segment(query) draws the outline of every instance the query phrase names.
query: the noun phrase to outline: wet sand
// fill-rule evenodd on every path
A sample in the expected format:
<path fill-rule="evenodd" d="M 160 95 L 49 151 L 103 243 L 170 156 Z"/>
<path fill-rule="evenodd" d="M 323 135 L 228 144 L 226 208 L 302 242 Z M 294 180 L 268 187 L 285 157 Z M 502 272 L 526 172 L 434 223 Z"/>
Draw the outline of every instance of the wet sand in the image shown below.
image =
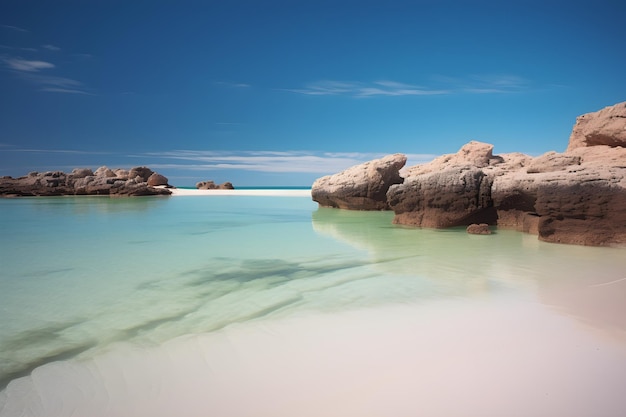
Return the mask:
<path fill-rule="evenodd" d="M 179 337 L 160 346 L 142 347 L 122 344 L 88 361 L 57 362 L 37 369 L 32 376 L 12 382 L 7 391 L 2 416 L 28 415 L 37 416 L 211 416 L 334 416 L 338 417 L 391 416 L 620 416 L 626 408 L 623 388 L 626 384 L 626 347 L 619 332 L 600 339 L 587 327 L 530 300 L 503 297 L 495 299 L 438 301 L 419 305 L 384 306 L 333 314 L 308 314 L 282 319 L 262 319 L 228 327 L 217 332 Z"/>

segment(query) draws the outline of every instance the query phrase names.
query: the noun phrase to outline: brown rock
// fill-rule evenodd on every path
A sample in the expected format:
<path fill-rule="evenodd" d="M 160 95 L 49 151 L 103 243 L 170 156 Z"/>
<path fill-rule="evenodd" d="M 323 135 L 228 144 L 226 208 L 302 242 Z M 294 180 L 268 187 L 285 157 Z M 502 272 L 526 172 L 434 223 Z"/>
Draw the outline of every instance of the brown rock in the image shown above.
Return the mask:
<path fill-rule="evenodd" d="M 621 176 L 613 175 L 605 175 L 600 171 L 591 169 L 589 172 L 577 173 L 569 178 L 558 177 L 554 178 L 548 178 L 538 186 L 537 199 L 535 207 L 537 213 L 540 217 L 538 228 L 539 238 L 544 241 L 584 245 L 603 246 L 626 244 L 626 170 L 622 169 Z"/>
<path fill-rule="evenodd" d="M 204 182 L 200 182 L 196 183 L 196 188 L 200 190 L 204 190 L 217 189 L 217 186 L 214 181 L 202 181 Z"/>
<path fill-rule="evenodd" d="M 577 119 L 570 137 L 566 153 L 577 148 L 604 145 L 615 147 L 617 146 L 626 147 L 626 101 L 603 109 L 596 112 L 589 113 L 579 116 Z"/>
<path fill-rule="evenodd" d="M 391 208 L 395 212 L 394 223 L 415 226 L 441 228 L 465 225 L 473 223 L 486 223 L 495 224 L 496 218 L 491 199 L 490 192 L 492 180 L 479 168 L 451 168 L 443 171 L 424 174 L 406 178 L 402 184 L 391 186 L 387 194 L 388 201 Z"/>
<path fill-rule="evenodd" d="M 154 173 L 148 178 L 147 182 L 148 186 L 168 186 L 168 179 L 164 176 L 160 174 L 156 173 Z"/>
<path fill-rule="evenodd" d="M 571 166 L 576 166 L 581 164 L 581 157 L 576 155 L 561 154 L 551 151 L 532 160 L 527 169 L 527 173 L 534 173 L 551 172 L 564 170 Z"/>
<path fill-rule="evenodd" d="M 79 178 L 83 178 L 89 176 L 93 176 L 94 174 L 92 170 L 87 168 L 77 168 L 73 169 L 71 174 L 73 178 L 77 179 Z"/>
<path fill-rule="evenodd" d="M 125 179 L 129 179 L 129 171 L 124 169 L 117 169 L 114 171 L 114 176 L 120 179 L 127 180 Z"/>
<path fill-rule="evenodd" d="M 485 223 L 478 224 L 474 223 L 468 226 L 466 230 L 468 234 L 489 235 L 492 233 L 489 225 Z"/>
<path fill-rule="evenodd" d="M 315 181 L 312 187 L 312 199 L 322 206 L 356 210 L 384 210 L 389 209 L 386 194 L 390 186 L 394 184 L 400 184 L 403 180 L 398 171 L 406 164 L 406 156 L 402 154 L 393 154 L 349 168 L 337 174 L 323 177 Z"/>
<path fill-rule="evenodd" d="M 486 167 L 504 162 L 504 158 L 500 156 L 494 156 L 492 153 L 494 145 L 476 141 L 472 141 L 460 147 L 462 148 L 455 154 L 447 154 L 439 157 L 428 163 L 408 168 L 404 170 L 404 176 L 409 177 L 432 172 L 440 171 L 451 168 L 462 167 L 474 167 L 481 168 Z"/>
<path fill-rule="evenodd" d="M 113 171 L 106 169 L 99 169 L 94 173 L 89 169 L 75 169 L 69 174 L 57 171 L 42 173 L 32 172 L 27 176 L 18 178 L 6 177 L 0 179 L 0 196 L 49 196 L 72 195 L 145 195 L 172 194 L 169 190 L 154 188 L 140 177 L 147 172 L 143 168 L 135 171 L 136 176 L 130 180 L 110 175 Z"/>
<path fill-rule="evenodd" d="M 387 203 L 395 212 L 394 223 L 437 228 L 482 223 L 537 234 L 542 241 L 605 246 L 626 244 L 626 102 L 578 118 L 566 153 L 549 152 L 537 158 L 518 153 L 492 155 L 493 145 L 473 141 L 464 146 L 455 154 L 443 155 L 429 163 L 403 169 L 404 180 L 390 186 L 387 193 Z M 355 185 L 369 182 L 362 180 L 364 167 L 360 166 L 336 175 L 320 179 L 313 185 L 314 200 L 323 205 L 344 208 L 362 208 L 381 207 L 365 203 L 362 189 Z M 358 189 L 360 193 L 349 194 L 354 189 Z"/>
<path fill-rule="evenodd" d="M 143 167 L 135 167 L 130 169 L 128 176 L 129 179 L 136 179 L 138 176 L 141 180 L 141 182 L 147 182 L 149 178 L 153 173 L 154 172 L 150 169 L 142 166 Z"/>
<path fill-rule="evenodd" d="M 106 177 L 110 178 L 115 177 L 117 176 L 115 172 L 105 166 L 101 166 L 95 171 L 93 175 L 99 177 Z"/>
<path fill-rule="evenodd" d="M 233 190 L 234 188 L 233 184 L 229 182 L 225 182 L 219 185 L 214 182 L 215 181 L 207 181 L 199 182 L 196 184 L 196 188 L 201 190 L 205 190 L 222 189 Z"/>

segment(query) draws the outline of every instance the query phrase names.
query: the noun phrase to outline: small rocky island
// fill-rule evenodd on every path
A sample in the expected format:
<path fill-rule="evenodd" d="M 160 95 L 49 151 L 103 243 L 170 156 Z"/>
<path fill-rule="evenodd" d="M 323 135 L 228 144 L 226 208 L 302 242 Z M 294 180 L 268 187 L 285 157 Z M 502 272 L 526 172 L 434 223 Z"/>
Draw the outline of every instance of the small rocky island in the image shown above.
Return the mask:
<path fill-rule="evenodd" d="M 493 145 L 474 141 L 463 146 L 457 153 L 441 156 L 429 163 L 405 168 L 406 158 L 403 154 L 394 154 L 350 168 L 337 174 L 320 178 L 312 185 L 312 198 L 322 206 L 356 210 L 393 210 L 395 214 L 393 223 L 420 227 L 443 228 L 477 224 L 494 226 L 535 234 L 543 241 L 596 246 L 626 245 L 626 101 L 577 118 L 565 153 L 549 152 L 535 158 L 521 153 L 493 155 Z"/>
<path fill-rule="evenodd" d="M 234 188 L 233 184 L 229 182 L 225 182 L 221 184 L 216 184 L 214 181 L 210 180 L 206 180 L 208 181 L 204 181 L 196 183 L 196 188 L 200 190 L 234 190 Z"/>
<path fill-rule="evenodd" d="M 168 179 L 146 167 L 135 167 L 129 170 L 120 169 L 112 170 L 104 166 L 95 171 L 85 168 L 78 168 L 69 173 L 58 171 L 39 173 L 34 171 L 23 177 L 15 178 L 8 176 L 0 178 L 0 196 L 6 197 L 13 196 L 46 196 L 79 195 L 135 196 L 170 195 Z"/>

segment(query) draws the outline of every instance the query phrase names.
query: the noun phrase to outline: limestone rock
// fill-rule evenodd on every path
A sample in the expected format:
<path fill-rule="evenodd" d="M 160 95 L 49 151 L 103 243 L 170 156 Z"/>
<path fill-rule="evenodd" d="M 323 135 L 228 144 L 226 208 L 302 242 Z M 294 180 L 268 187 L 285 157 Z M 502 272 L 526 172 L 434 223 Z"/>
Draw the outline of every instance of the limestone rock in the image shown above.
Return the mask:
<path fill-rule="evenodd" d="M 567 152 L 571 151 L 577 148 L 601 145 L 626 147 L 626 101 L 615 105 L 610 106 L 596 112 L 589 113 L 582 115 L 577 118 L 572 132 L 570 136 Z"/>
<path fill-rule="evenodd" d="M 492 234 L 490 227 L 488 224 L 484 223 L 479 224 L 473 223 L 468 226 L 466 230 L 468 234 L 488 235 Z"/>
<path fill-rule="evenodd" d="M 406 156 L 402 154 L 393 154 L 349 168 L 337 174 L 323 177 L 316 180 L 312 186 L 312 199 L 322 206 L 356 210 L 384 210 L 389 209 L 386 194 L 390 186 L 394 184 L 400 184 L 403 180 L 399 173 L 400 169 L 406 164 Z"/>

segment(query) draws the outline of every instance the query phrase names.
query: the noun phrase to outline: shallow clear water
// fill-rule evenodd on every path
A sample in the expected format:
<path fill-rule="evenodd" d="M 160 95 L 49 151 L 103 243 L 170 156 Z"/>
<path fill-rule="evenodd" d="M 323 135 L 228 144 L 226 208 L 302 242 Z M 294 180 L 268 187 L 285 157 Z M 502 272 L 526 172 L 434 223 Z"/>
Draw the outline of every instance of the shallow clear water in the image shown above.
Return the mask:
<path fill-rule="evenodd" d="M 219 332 L 256 322 L 273 323 L 305 317 L 338 317 L 353 312 L 381 312 L 382 328 L 392 327 L 397 318 L 382 312 L 389 308 L 428 306 L 446 314 L 465 308 L 470 312 L 488 304 L 495 309 L 488 314 L 507 314 L 507 306 L 523 305 L 538 309 L 547 317 L 558 317 L 584 329 L 592 341 L 610 339 L 621 353 L 626 346 L 626 250 L 546 244 L 532 236 L 502 230 L 490 236 L 469 236 L 463 229 L 441 230 L 415 229 L 391 225 L 392 212 L 354 212 L 319 208 L 307 197 L 183 197 L 166 198 L 135 198 L 117 199 L 94 197 L 0 199 L 0 391 L 0 416 L 9 397 L 7 384 L 36 370 L 50 369 L 51 363 L 76 363 L 93 360 L 121 348 L 119 343 L 146 351 L 185 336 Z M 613 364 L 626 373 L 626 354 Z"/>

